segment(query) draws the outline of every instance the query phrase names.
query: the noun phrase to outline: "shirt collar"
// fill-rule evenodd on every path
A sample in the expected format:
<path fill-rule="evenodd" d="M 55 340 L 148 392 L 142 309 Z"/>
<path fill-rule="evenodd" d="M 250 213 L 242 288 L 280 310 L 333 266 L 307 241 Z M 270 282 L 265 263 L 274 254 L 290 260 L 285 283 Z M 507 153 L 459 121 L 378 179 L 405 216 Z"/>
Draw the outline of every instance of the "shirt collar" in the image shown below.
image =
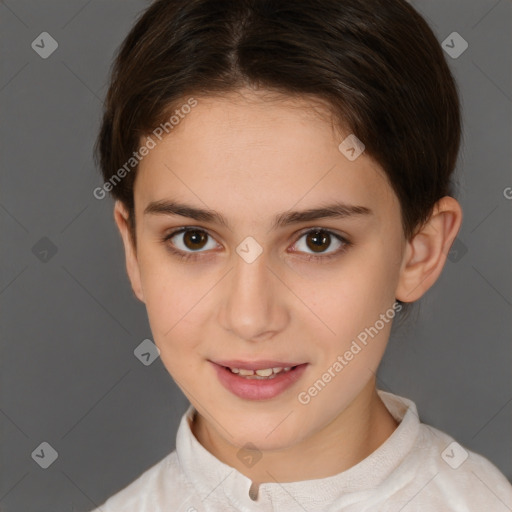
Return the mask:
<path fill-rule="evenodd" d="M 356 465 L 338 474 L 326 478 L 284 483 L 263 483 L 259 485 L 257 501 L 253 501 L 248 494 L 252 481 L 232 467 L 222 462 L 202 446 L 192 432 L 190 425 L 196 411 L 194 407 L 190 405 L 180 422 L 176 440 L 176 450 L 178 459 L 183 471 L 205 502 L 212 493 L 216 498 L 230 501 L 235 508 L 248 511 L 260 511 L 266 507 L 287 510 L 295 510 L 298 502 L 308 511 L 325 510 L 346 494 L 375 488 L 393 472 L 412 449 L 418 434 L 420 424 L 415 403 L 408 399 L 385 391 L 377 390 L 386 407 L 399 424 L 390 437 L 375 451 Z"/>

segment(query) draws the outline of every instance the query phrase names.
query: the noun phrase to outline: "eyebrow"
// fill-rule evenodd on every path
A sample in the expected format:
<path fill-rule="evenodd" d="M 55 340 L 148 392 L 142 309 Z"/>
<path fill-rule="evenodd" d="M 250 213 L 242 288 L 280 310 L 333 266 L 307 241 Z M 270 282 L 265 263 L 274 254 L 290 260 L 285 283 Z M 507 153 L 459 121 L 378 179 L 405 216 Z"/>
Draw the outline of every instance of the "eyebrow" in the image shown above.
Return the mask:
<path fill-rule="evenodd" d="M 313 208 L 301 211 L 287 211 L 279 214 L 275 217 L 272 225 L 272 229 L 277 229 L 294 224 L 328 218 L 343 218 L 373 214 L 372 210 L 364 206 L 360 206 L 352 205 L 340 202 L 337 202 L 317 208 Z M 181 216 L 203 222 L 217 223 L 231 229 L 228 221 L 219 213 L 214 210 L 203 209 L 175 201 L 167 200 L 160 200 L 149 203 L 144 211 L 144 215 L 158 215 Z"/>

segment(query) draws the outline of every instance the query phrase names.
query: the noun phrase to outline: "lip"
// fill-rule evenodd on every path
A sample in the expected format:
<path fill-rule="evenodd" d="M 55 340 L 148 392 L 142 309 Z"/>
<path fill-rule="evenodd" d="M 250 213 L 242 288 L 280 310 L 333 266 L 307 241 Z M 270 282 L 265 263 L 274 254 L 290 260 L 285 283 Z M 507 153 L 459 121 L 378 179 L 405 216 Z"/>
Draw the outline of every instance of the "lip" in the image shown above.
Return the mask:
<path fill-rule="evenodd" d="M 300 379 L 309 363 L 295 364 L 290 362 L 270 361 L 266 361 L 250 362 L 236 361 L 210 362 L 215 370 L 221 384 L 229 391 L 240 398 L 248 400 L 267 400 L 276 397 L 288 389 L 296 382 Z M 282 372 L 278 374 L 273 378 L 268 380 L 260 379 L 247 379 L 231 372 L 228 367 L 235 368 L 251 369 L 255 370 L 276 367 L 284 367 L 291 366 L 295 368 L 287 372 Z"/>

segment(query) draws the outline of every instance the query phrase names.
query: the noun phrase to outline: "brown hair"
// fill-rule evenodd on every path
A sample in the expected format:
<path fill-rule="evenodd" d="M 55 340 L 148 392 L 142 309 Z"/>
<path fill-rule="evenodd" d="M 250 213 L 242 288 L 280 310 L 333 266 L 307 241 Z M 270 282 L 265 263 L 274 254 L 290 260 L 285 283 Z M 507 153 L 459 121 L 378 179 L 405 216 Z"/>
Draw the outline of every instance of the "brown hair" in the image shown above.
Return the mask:
<path fill-rule="evenodd" d="M 381 165 L 400 202 L 404 233 L 409 240 L 418 227 L 427 220 L 436 201 L 446 195 L 453 195 L 450 178 L 456 163 L 461 137 L 460 107 L 456 84 L 436 37 L 424 19 L 404 0 L 156 0 L 142 14 L 120 47 L 113 65 L 101 129 L 96 144 L 96 155 L 105 182 L 109 181 L 139 147 L 141 138 L 149 134 L 191 96 L 200 97 L 230 92 L 249 87 L 278 92 L 287 96 L 314 96 L 329 106 L 337 126 L 355 134 L 365 145 L 365 152 Z M 114 198 L 122 201 L 128 209 L 133 239 L 135 243 L 133 186 L 136 175 L 136 166 L 109 190 Z"/>

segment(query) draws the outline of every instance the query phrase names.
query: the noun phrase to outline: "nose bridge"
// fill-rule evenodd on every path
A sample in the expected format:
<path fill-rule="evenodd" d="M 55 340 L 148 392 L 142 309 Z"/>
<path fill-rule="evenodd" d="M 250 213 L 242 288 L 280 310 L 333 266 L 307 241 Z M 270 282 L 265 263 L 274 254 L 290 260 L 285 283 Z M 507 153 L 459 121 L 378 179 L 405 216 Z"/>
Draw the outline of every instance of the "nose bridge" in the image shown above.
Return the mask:
<path fill-rule="evenodd" d="M 268 267 L 269 263 L 266 255 L 262 253 L 253 260 L 244 258 L 243 254 L 235 256 L 234 267 L 230 274 L 230 278 L 221 308 L 221 323 L 226 330 L 230 331 L 236 336 L 242 339 L 251 340 L 262 336 L 267 333 L 277 331 L 282 328 L 286 315 L 275 282 L 276 278 Z"/>
<path fill-rule="evenodd" d="M 234 270 L 232 274 L 233 284 L 234 287 L 239 288 L 238 292 L 242 292 L 246 291 L 248 296 L 254 293 L 261 293 L 270 286 L 270 278 L 272 274 L 267 267 L 268 265 L 268 258 L 262 254 L 253 261 L 247 261 L 242 257 L 237 257 Z"/>

